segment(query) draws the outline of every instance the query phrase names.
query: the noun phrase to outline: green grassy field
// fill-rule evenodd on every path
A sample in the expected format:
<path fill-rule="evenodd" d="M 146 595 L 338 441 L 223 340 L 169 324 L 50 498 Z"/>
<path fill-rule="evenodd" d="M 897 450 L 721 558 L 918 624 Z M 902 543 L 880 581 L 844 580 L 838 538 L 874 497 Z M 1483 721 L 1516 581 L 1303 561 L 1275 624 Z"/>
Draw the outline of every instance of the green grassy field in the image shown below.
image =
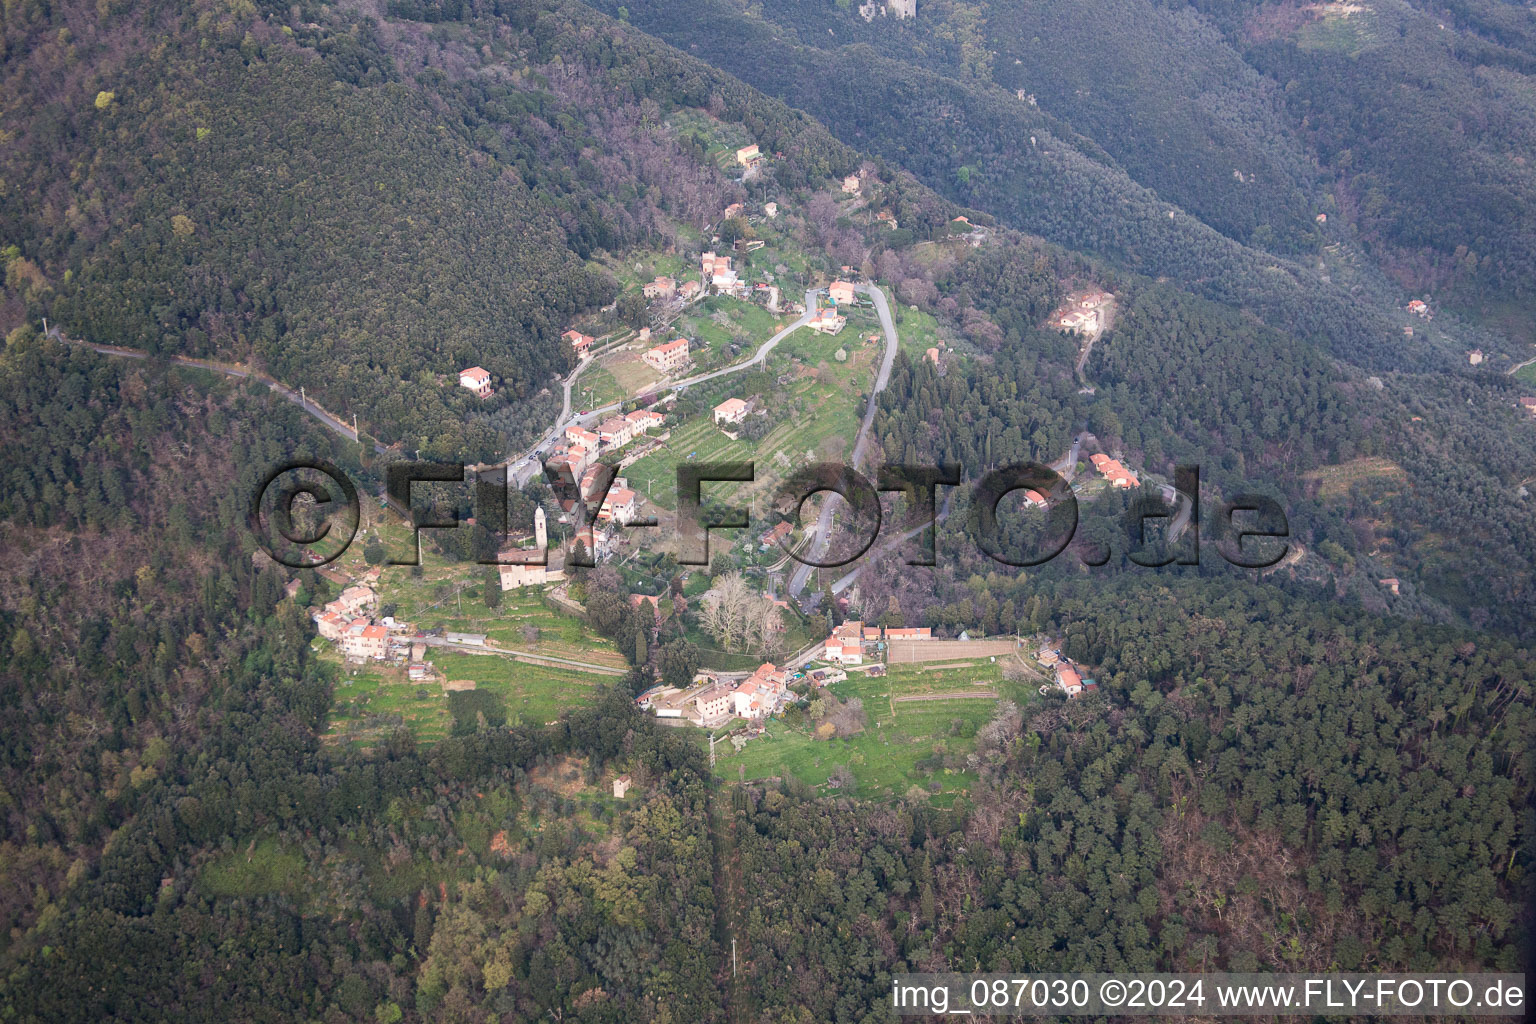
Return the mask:
<path fill-rule="evenodd" d="M 936 803 L 944 803 L 975 780 L 974 774 L 954 763 L 975 749 L 975 731 L 996 713 L 997 699 L 985 697 L 949 700 L 891 700 L 928 694 L 979 691 L 1023 704 L 1035 697 L 1031 684 L 1004 681 L 1002 659 L 994 663 L 981 658 L 968 665 L 926 670 L 916 665 L 894 666 L 886 677 L 872 678 L 856 672 L 830 688 L 839 699 L 861 698 L 867 719 L 866 731 L 845 739 L 818 740 L 812 737 L 810 723 L 800 716 L 772 723 L 765 737 L 750 741 L 741 753 L 721 753 L 729 748 L 717 747 L 717 774 L 724 779 L 749 781 L 791 776 L 815 787 L 825 787 L 830 774 L 841 764 L 853 772 L 858 795 L 876 798 L 923 794 Z"/>
<path fill-rule="evenodd" d="M 584 370 L 573 387 L 572 402 L 582 408 L 594 408 L 622 401 L 630 395 L 611 370 L 602 365 L 593 365 Z"/>
<path fill-rule="evenodd" d="M 1518 371 L 1514 375 L 1517 379 L 1531 384 L 1536 385 L 1536 363 L 1532 363 L 1524 366 Z"/>
<path fill-rule="evenodd" d="M 431 683 L 412 683 L 405 679 L 401 669 L 370 665 L 363 667 L 343 667 L 334 694 L 326 739 L 361 749 L 370 748 L 385 740 L 399 724 L 409 728 L 419 744 L 430 745 L 450 735 L 452 723 L 446 696 L 438 685 Z"/>
<path fill-rule="evenodd" d="M 449 680 L 471 679 L 475 681 L 477 691 L 488 691 L 500 699 L 509 723 L 541 724 L 557 719 L 562 712 L 589 702 L 598 684 L 614 682 L 614 677 L 584 672 L 568 667 L 547 667 L 529 664 L 498 656 L 451 653 L 438 653 L 432 658 L 434 666 Z"/>
<path fill-rule="evenodd" d="M 733 753 L 728 746 L 717 746 L 716 774 L 723 779 L 750 781 L 792 776 L 827 793 L 826 781 L 837 767 L 845 764 L 855 777 L 855 792 L 863 797 L 886 798 L 908 795 L 915 787 L 923 794 L 936 800 L 964 790 L 976 777 L 970 772 L 945 768 L 932 762 L 935 754 L 967 753 L 974 748 L 974 731 L 994 714 L 992 701 L 954 702 L 894 720 L 870 715 L 869 727 L 862 733 L 846 739 L 816 740 L 805 730 L 777 720 L 770 722 L 766 736 L 751 740 L 740 753 Z"/>

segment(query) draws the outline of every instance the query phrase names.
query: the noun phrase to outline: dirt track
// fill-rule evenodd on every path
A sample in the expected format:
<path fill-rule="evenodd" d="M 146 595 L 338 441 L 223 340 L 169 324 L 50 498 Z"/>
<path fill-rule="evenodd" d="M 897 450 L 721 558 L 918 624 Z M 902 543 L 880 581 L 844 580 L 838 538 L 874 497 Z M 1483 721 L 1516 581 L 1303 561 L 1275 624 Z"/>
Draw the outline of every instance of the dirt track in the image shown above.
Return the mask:
<path fill-rule="evenodd" d="M 1014 653 L 1016 647 L 1014 640 L 979 640 L 967 641 L 945 640 L 894 640 L 889 643 L 888 660 L 891 664 L 949 661 L 970 661 L 991 656 L 1002 656 Z"/>
<path fill-rule="evenodd" d="M 943 701 L 970 699 L 998 699 L 997 691 L 990 690 L 980 691 L 956 692 L 929 694 L 914 694 L 892 697 L 891 703 Z"/>

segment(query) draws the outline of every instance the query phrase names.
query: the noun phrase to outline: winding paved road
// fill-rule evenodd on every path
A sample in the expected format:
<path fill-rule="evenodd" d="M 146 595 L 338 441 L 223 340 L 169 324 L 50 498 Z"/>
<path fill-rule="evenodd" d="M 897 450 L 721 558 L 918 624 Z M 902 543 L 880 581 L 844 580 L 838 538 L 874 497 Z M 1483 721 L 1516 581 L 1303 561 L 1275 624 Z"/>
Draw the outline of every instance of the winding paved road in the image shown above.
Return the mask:
<path fill-rule="evenodd" d="M 170 363 L 206 370 L 234 378 L 257 380 L 302 409 L 334 432 L 351 441 L 359 441 L 358 433 L 352 427 L 311 400 L 264 373 L 241 366 L 185 356 L 174 355 L 163 357 Z M 49 338 L 91 349 L 98 353 L 142 361 L 151 357 L 146 352 L 116 346 L 99 344 L 68 338 L 56 326 L 48 330 Z M 388 448 L 375 442 L 373 446 L 376 454 L 383 454 Z"/>
<path fill-rule="evenodd" d="M 880 393 L 886 388 L 898 346 L 898 337 L 885 295 L 879 288 L 866 284 L 856 286 L 855 291 L 868 295 L 873 299 L 885 336 L 886 348 L 853 449 L 851 467 L 858 471 L 867 451 Z M 810 555 L 812 561 L 820 561 L 829 544 L 833 518 L 841 497 L 834 492 L 828 494 L 816 524 Z M 788 589 L 788 596 L 793 600 L 803 589 L 814 566 L 800 563 L 792 576 Z M 811 308 L 811 293 L 807 294 L 807 310 Z"/>
<path fill-rule="evenodd" d="M 527 451 L 521 459 L 508 463 L 508 482 L 520 489 L 543 470 L 538 455 L 554 444 L 568 427 L 575 425 L 586 426 L 599 421 L 622 407 L 622 401 L 573 415 L 570 400 L 572 385 L 587 364 L 595 360 L 585 360 L 564 383 L 564 403 L 557 421 L 538 443 Z M 740 372 L 764 363 L 771 351 L 787 336 L 808 323 L 814 315 L 816 290 L 808 290 L 805 294 L 805 313 L 780 330 L 758 348 L 754 355 L 744 361 L 668 384 L 663 388 L 676 392 L 684 388 Z"/>

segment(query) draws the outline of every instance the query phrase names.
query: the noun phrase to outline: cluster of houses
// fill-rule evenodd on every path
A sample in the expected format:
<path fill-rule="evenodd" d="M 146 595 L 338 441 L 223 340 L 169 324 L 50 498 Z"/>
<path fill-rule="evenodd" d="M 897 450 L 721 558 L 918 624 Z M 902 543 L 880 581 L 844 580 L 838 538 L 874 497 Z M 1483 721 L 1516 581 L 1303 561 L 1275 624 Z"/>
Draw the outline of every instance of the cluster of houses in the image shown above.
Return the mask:
<path fill-rule="evenodd" d="M 701 256 L 701 279 L 705 287 L 713 289 L 714 293 L 739 298 L 746 298 L 749 289 L 747 284 L 739 276 L 733 265 L 732 257 L 725 255 L 719 255 L 711 251 L 706 251 Z"/>
<path fill-rule="evenodd" d="M 1113 294 L 1100 290 L 1091 290 L 1072 297 L 1052 315 L 1052 323 L 1059 329 L 1067 333 L 1094 334 L 1102 329 L 1107 313 L 1106 307 L 1113 301 Z"/>
<path fill-rule="evenodd" d="M 1112 487 L 1124 489 L 1139 486 L 1139 480 L 1135 474 L 1120 462 L 1102 453 L 1096 453 L 1091 455 L 1089 460 L 1095 469 L 1109 482 Z"/>
<path fill-rule="evenodd" d="M 1039 650 L 1038 657 L 1041 663 L 1054 669 L 1056 686 L 1070 699 L 1098 690 L 1094 679 L 1084 677 L 1077 666 L 1061 654 L 1059 648 L 1046 645 Z M 1045 692 L 1047 688 L 1042 686 L 1041 691 Z"/>
<path fill-rule="evenodd" d="M 576 423 L 566 428 L 563 443 L 546 462 L 558 472 L 568 471 L 572 480 L 581 481 L 590 470 L 594 470 L 599 457 L 611 451 L 617 451 L 651 430 L 665 425 L 665 416 L 651 409 L 640 409 L 624 415 L 614 415 L 600 422 L 594 431 Z"/>
<path fill-rule="evenodd" d="M 757 721 L 778 713 L 797 697 L 789 689 L 790 673 L 770 662 L 764 662 L 746 678 L 738 681 L 726 680 L 708 673 L 701 673 L 685 691 L 663 686 L 647 691 L 635 699 L 642 710 L 652 710 L 660 719 L 681 719 L 701 727 L 711 728 L 735 718 Z"/>
<path fill-rule="evenodd" d="M 409 643 L 407 638 L 414 628 L 387 616 L 378 622 L 373 621 L 372 615 L 377 605 L 377 593 L 369 586 L 353 585 L 345 588 L 339 596 L 311 614 L 320 637 L 336 644 L 347 662 L 356 663 L 391 660 L 404 656 Z M 413 678 L 425 678 L 425 665 Z"/>
<path fill-rule="evenodd" d="M 920 641 L 933 639 L 931 629 L 926 627 L 907 628 L 867 626 L 860 620 L 849 620 L 834 628 L 825 643 L 823 660 L 847 667 L 862 665 L 871 648 L 883 642 L 898 640 L 915 640 Z"/>

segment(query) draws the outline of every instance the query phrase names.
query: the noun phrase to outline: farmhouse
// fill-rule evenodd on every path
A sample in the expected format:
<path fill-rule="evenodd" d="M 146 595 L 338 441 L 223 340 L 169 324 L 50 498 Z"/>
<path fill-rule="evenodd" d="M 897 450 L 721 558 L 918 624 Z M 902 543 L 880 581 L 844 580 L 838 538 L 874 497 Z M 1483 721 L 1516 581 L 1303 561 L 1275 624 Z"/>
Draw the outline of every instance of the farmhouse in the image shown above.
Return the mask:
<path fill-rule="evenodd" d="M 846 324 L 846 318 L 837 314 L 835 308 L 818 309 L 807 324 L 811 330 L 828 335 L 835 335 L 841 331 Z"/>
<path fill-rule="evenodd" d="M 642 293 L 646 299 L 659 299 L 663 301 L 669 301 L 675 296 L 677 288 L 675 280 L 668 276 L 658 276 L 651 281 L 642 286 Z"/>
<path fill-rule="evenodd" d="M 838 305 L 852 304 L 855 300 L 854 285 L 846 281 L 836 280 L 831 283 L 828 288 L 828 293 L 832 302 Z"/>
<path fill-rule="evenodd" d="M 744 166 L 749 166 L 761 159 L 760 147 L 756 143 L 740 148 L 736 151 L 736 159 L 739 165 Z"/>
<path fill-rule="evenodd" d="M 793 531 L 793 527 L 788 521 L 779 523 L 760 537 L 759 550 L 766 551 L 774 547 L 790 536 Z"/>
<path fill-rule="evenodd" d="M 886 627 L 884 637 L 888 640 L 932 640 L 932 630 L 927 627 L 903 628 Z"/>
<path fill-rule="evenodd" d="M 590 355 L 589 349 L 596 339 L 592 336 L 586 335 L 573 329 L 565 332 L 561 337 L 569 343 L 577 356 L 583 360 Z"/>
<path fill-rule="evenodd" d="M 842 191 L 847 194 L 853 195 L 858 193 L 860 189 L 860 180 L 858 175 L 849 175 L 844 178 L 841 185 Z"/>
<path fill-rule="evenodd" d="M 738 398 L 730 398 L 715 407 L 713 411 L 713 420 L 716 425 L 740 423 L 746 416 L 749 408 L 748 403 Z"/>
<path fill-rule="evenodd" d="M 479 398 L 488 398 L 492 393 L 490 373 L 480 366 L 475 366 L 460 371 L 459 378 L 459 385 L 474 392 Z"/>
<path fill-rule="evenodd" d="M 680 338 L 651 349 L 642 356 L 644 363 L 663 373 L 671 373 L 689 364 L 689 340 Z"/>
<path fill-rule="evenodd" d="M 1090 461 L 1096 470 L 1114 487 L 1123 489 L 1139 485 L 1139 481 L 1135 474 L 1117 460 L 1101 453 L 1096 453 L 1090 457 Z"/>

